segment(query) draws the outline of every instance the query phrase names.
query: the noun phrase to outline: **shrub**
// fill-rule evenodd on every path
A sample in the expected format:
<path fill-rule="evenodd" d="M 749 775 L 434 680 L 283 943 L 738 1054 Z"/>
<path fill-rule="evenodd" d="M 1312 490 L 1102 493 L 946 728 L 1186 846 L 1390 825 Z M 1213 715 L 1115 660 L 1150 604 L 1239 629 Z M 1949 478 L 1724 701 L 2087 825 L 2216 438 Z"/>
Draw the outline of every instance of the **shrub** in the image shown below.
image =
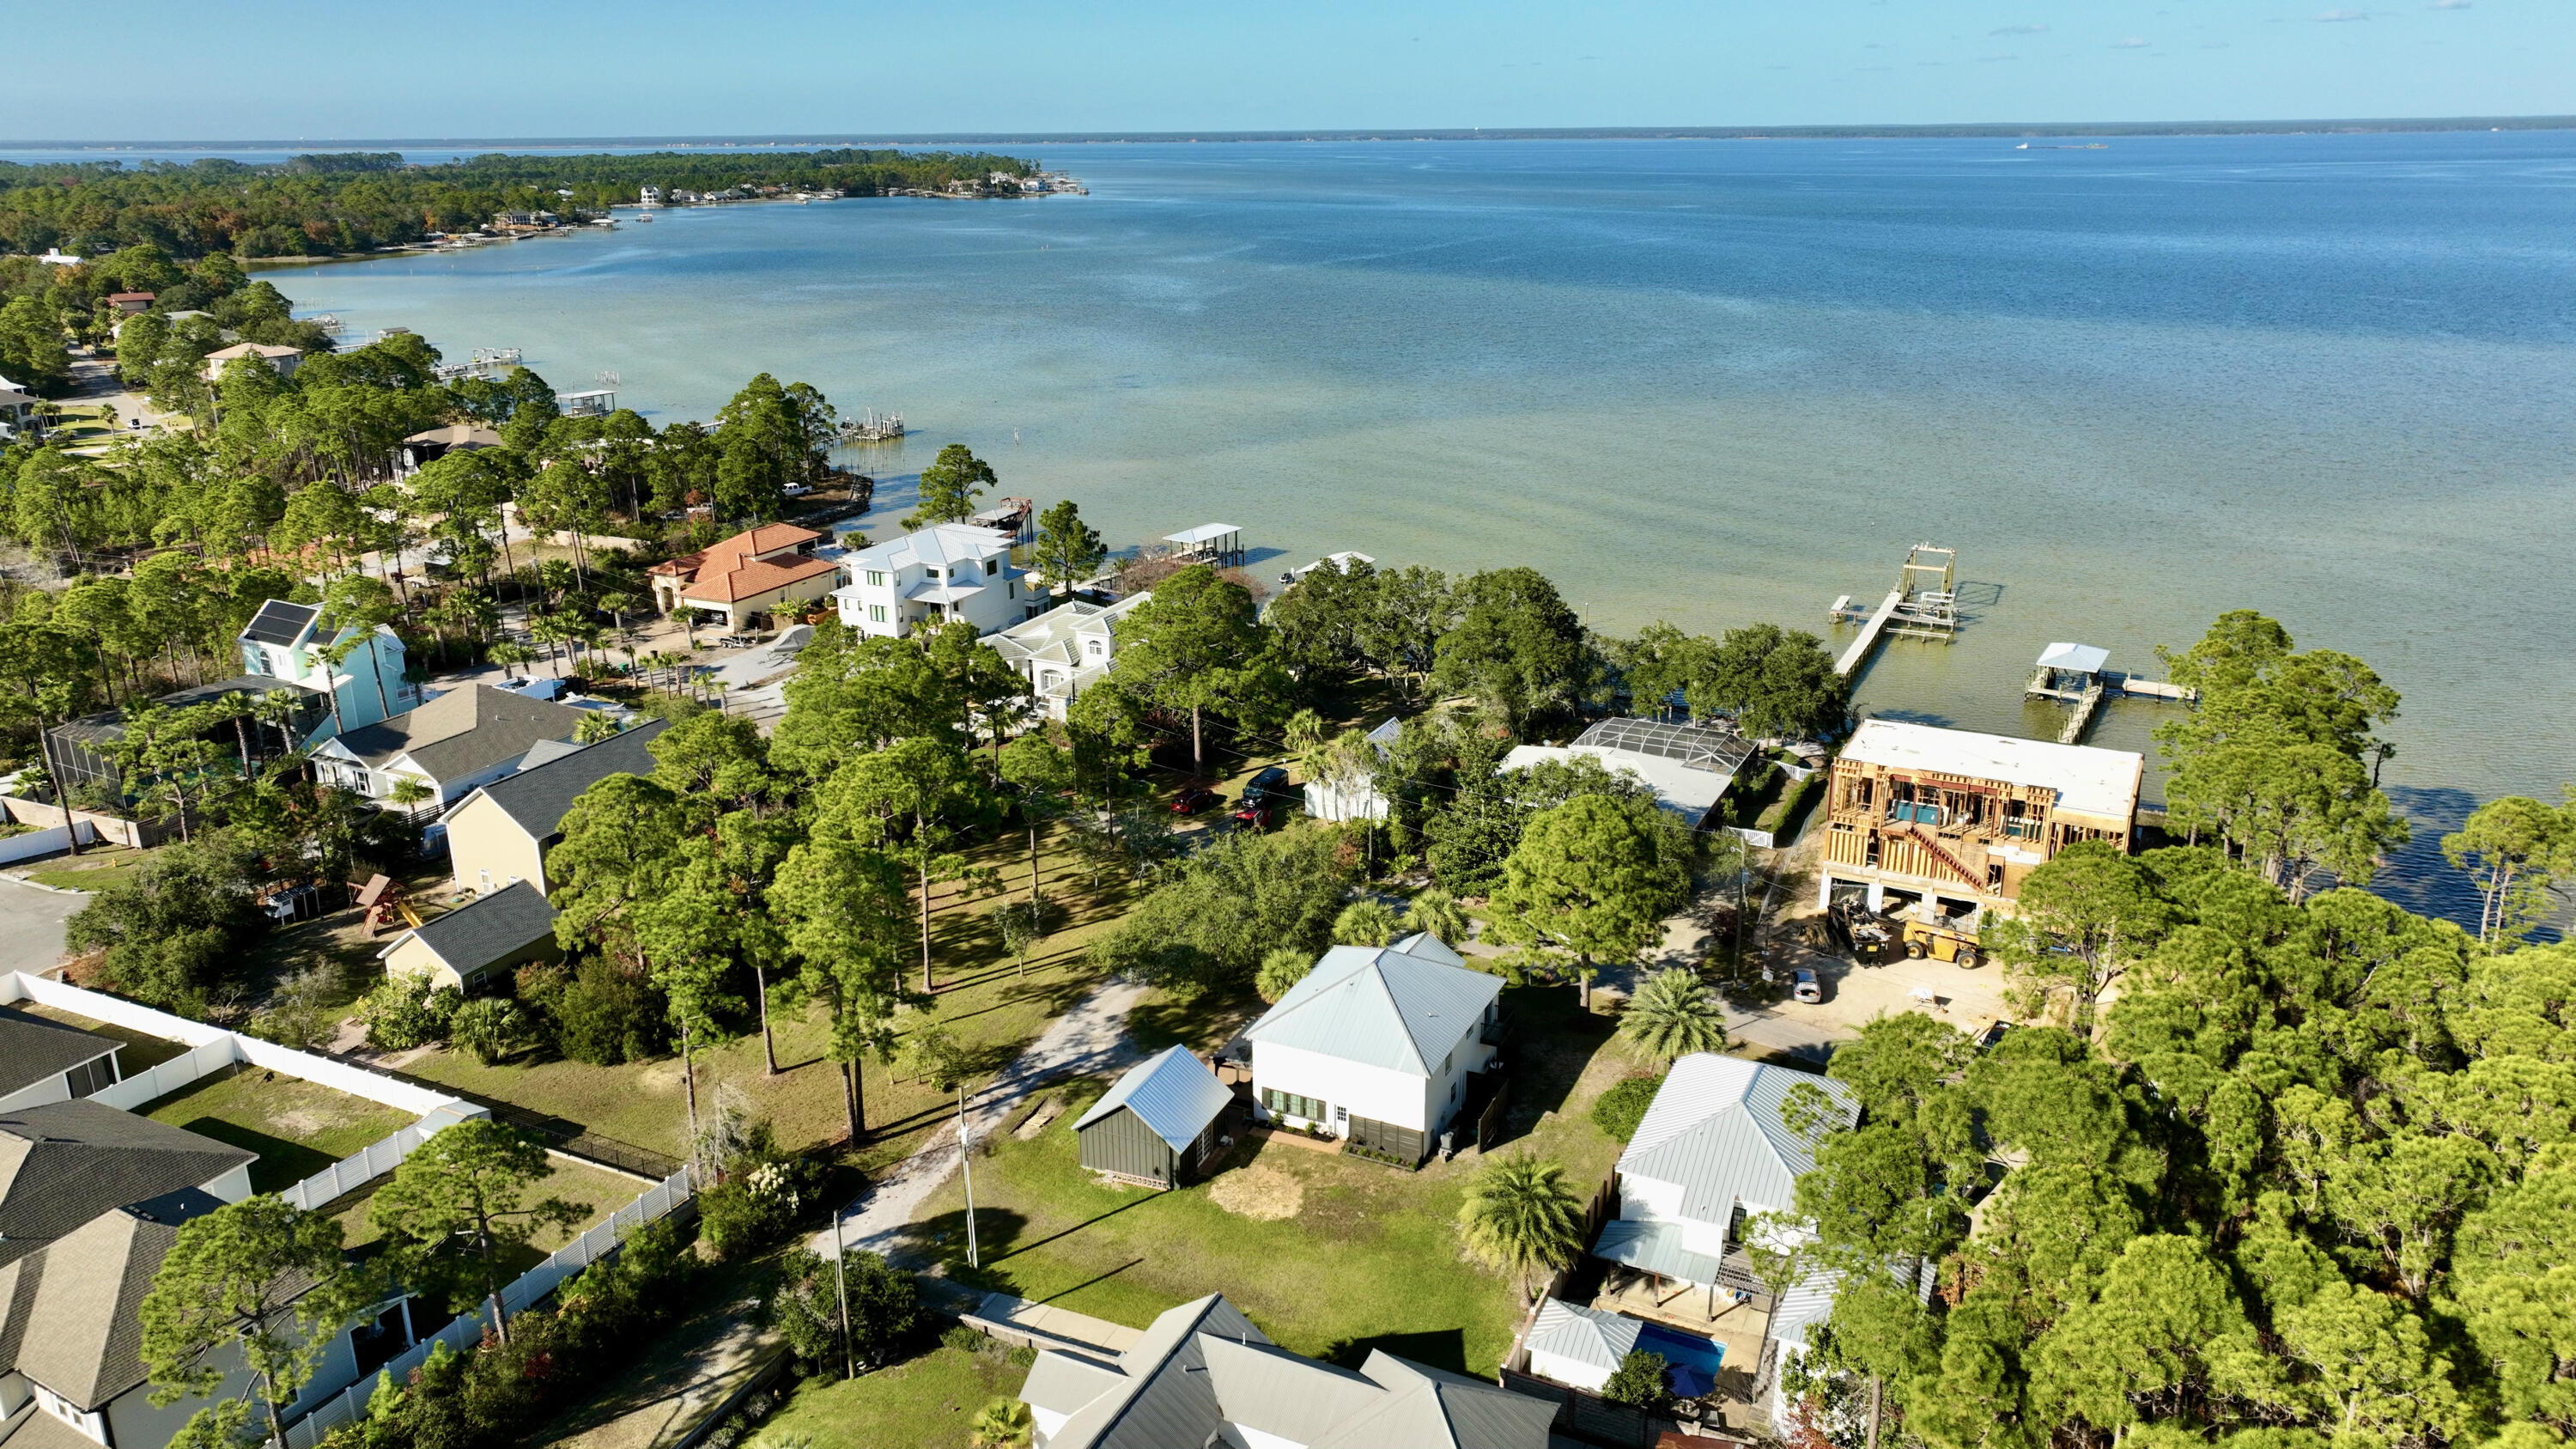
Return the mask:
<path fill-rule="evenodd" d="M 809 1367 L 838 1367 L 841 1351 L 841 1301 L 846 1296 L 852 1351 L 859 1361 L 872 1367 L 894 1361 L 920 1326 L 918 1283 L 911 1274 L 892 1269 L 875 1253 L 851 1251 L 837 1280 L 832 1262 L 811 1252 L 796 1249 L 783 1257 L 779 1284 L 765 1305 L 767 1322 L 779 1330 L 792 1354 Z"/>
<path fill-rule="evenodd" d="M 1269 951 L 1263 959 L 1255 979 L 1256 991 L 1264 1001 L 1275 1003 L 1282 998 L 1313 969 L 1316 959 L 1313 954 L 1294 946 L 1282 946 Z"/>
<path fill-rule="evenodd" d="M 657 1055 L 667 1041 L 667 1020 L 653 989 L 608 961 L 595 958 L 585 962 L 560 991 L 553 1008 L 558 1049 L 567 1057 L 593 1065 L 612 1066 Z"/>
<path fill-rule="evenodd" d="M 1645 1350 L 1632 1350 L 1603 1385 L 1599 1395 L 1605 1400 L 1651 1410 L 1664 1406 L 1672 1398 L 1669 1365 L 1661 1355 Z"/>
<path fill-rule="evenodd" d="M 753 1123 L 744 1129 L 742 1146 L 723 1161 L 721 1181 L 698 1196 L 702 1235 L 719 1258 L 729 1260 L 753 1253 L 784 1239 L 789 1234 L 804 1203 L 818 1198 L 820 1166 L 778 1149 L 767 1123 Z"/>
<path fill-rule="evenodd" d="M 463 998 L 453 988 L 433 988 L 426 975 L 389 977 L 374 988 L 361 1001 L 359 1015 L 365 1026 L 369 1044 L 383 1050 L 406 1050 L 444 1040 Z"/>
<path fill-rule="evenodd" d="M 1628 1077 L 1604 1091 L 1591 1110 L 1592 1121 L 1606 1134 L 1623 1143 L 1631 1139 L 1664 1079 L 1663 1075 Z"/>
<path fill-rule="evenodd" d="M 979 1352 L 993 1341 L 981 1330 L 963 1323 L 957 1323 L 945 1330 L 941 1336 L 941 1343 L 947 1347 L 970 1353 Z"/>
<path fill-rule="evenodd" d="M 530 1045 L 535 1035 L 533 1017 L 515 1001 L 500 997 L 483 997 L 464 1002 L 455 1009 L 448 1032 L 455 1045 L 471 1051 L 484 1066 L 494 1065 Z"/>

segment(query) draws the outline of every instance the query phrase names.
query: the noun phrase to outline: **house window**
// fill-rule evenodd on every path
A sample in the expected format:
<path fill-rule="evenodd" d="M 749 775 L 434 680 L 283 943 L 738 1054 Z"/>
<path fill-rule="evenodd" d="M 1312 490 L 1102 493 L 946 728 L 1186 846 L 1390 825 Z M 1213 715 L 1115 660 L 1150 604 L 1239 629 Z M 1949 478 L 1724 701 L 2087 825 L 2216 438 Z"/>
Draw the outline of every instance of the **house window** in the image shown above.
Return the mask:
<path fill-rule="evenodd" d="M 988 558 L 984 562 L 984 571 L 987 576 L 998 575 L 999 563 L 997 559 Z"/>
<path fill-rule="evenodd" d="M 937 581 L 942 577 L 939 569 L 935 567 L 925 567 L 925 579 L 929 581 Z"/>
<path fill-rule="evenodd" d="M 865 580 L 868 585 L 874 587 L 884 587 L 886 582 L 886 576 L 883 571 L 869 570 L 865 572 Z"/>
<path fill-rule="evenodd" d="M 1321 1100 L 1275 1089 L 1263 1089 L 1264 1106 L 1275 1115 L 1293 1116 L 1311 1121 L 1323 1121 L 1326 1117 L 1326 1105 Z"/>
<path fill-rule="evenodd" d="M 1088 653 L 1093 658 L 1101 657 L 1105 647 L 1101 640 L 1095 638 L 1087 641 Z"/>
<path fill-rule="evenodd" d="M 870 605 L 868 611 L 871 622 L 880 623 L 887 623 L 888 615 L 887 607 L 883 605 Z"/>

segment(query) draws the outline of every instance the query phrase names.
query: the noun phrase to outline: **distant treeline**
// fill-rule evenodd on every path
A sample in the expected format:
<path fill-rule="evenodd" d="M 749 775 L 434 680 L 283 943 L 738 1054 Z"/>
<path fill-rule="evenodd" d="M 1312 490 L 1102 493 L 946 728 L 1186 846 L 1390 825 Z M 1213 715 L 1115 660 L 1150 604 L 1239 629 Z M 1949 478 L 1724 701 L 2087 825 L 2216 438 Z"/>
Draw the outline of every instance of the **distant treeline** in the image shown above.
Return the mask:
<path fill-rule="evenodd" d="M 425 239 L 433 233 L 473 229 L 502 211 L 594 212 L 637 201 L 641 186 L 714 193 L 740 187 L 838 188 L 861 196 L 1033 173 L 1034 163 L 997 154 L 836 149 L 744 155 L 686 153 L 550 155 L 492 154 L 440 165 L 409 165 L 396 153 L 316 154 L 260 167 L 214 157 L 189 164 L 98 162 L 28 165 L 0 162 L 0 252 L 38 253 L 54 248 L 92 256 L 147 242 L 175 259 L 226 251 L 240 257 L 339 255 Z"/>

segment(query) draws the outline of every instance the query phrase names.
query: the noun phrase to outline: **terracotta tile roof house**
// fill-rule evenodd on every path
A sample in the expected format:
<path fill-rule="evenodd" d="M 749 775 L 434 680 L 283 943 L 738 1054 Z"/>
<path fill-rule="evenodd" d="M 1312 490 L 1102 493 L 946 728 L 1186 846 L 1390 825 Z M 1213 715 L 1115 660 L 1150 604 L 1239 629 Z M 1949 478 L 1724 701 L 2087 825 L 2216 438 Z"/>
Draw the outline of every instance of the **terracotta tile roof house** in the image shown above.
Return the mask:
<path fill-rule="evenodd" d="M 701 553 L 676 558 L 648 570 L 657 601 L 666 614 L 685 607 L 722 615 L 727 629 L 740 630 L 752 614 L 778 611 L 789 605 L 811 603 L 830 593 L 838 578 L 839 564 L 813 553 L 825 535 L 788 524 L 764 524 L 717 543 Z"/>

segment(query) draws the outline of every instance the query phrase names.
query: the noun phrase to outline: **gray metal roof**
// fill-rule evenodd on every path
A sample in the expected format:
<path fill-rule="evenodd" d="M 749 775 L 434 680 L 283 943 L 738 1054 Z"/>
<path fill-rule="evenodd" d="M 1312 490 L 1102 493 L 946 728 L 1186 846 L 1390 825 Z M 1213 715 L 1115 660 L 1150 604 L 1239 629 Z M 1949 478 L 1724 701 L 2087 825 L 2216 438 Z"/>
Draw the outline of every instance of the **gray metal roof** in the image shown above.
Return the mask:
<path fill-rule="evenodd" d="M 1680 1184 L 1684 1191 L 1682 1216 L 1725 1227 L 1739 1201 L 1750 1211 L 1787 1209 L 1794 1203 L 1794 1178 L 1813 1168 L 1813 1146 L 1784 1123 L 1780 1110 L 1788 1092 L 1798 1085 L 1815 1086 L 1839 1109 L 1845 1127 L 1858 1118 L 1859 1106 L 1847 1087 L 1828 1078 L 1779 1066 L 1701 1053 L 1676 1061 L 1617 1165 L 1621 1175 Z"/>
<path fill-rule="evenodd" d="M 1643 1322 L 1618 1313 L 1587 1308 L 1551 1298 L 1544 1301 L 1526 1344 L 1532 1353 L 1544 1352 L 1607 1371 L 1615 1371 L 1634 1347 Z"/>
<path fill-rule="evenodd" d="M 303 604 L 281 599 L 272 599 L 264 602 L 239 637 L 249 641 L 290 647 L 302 639 L 318 620 L 321 610 L 319 604 Z"/>
<path fill-rule="evenodd" d="M 1683 1247 L 1682 1228 L 1676 1223 L 1614 1218 L 1606 1222 L 1591 1251 L 1594 1256 L 1671 1279 L 1698 1284 L 1715 1284 L 1722 1275 L 1721 1259 Z"/>
<path fill-rule="evenodd" d="M 1204 1335 L 1268 1344 L 1267 1337 L 1221 1295 L 1214 1294 L 1160 1314 L 1138 1342 L 1119 1356 L 1120 1383 L 1071 1415 L 1049 1438 L 1050 1449 L 1170 1449 L 1175 1446 L 1201 1447 L 1221 1420 L 1200 1345 Z"/>
<path fill-rule="evenodd" d="M 0 1097 L 4 1097 L 114 1052 L 120 1046 L 116 1040 L 0 1007 Z"/>
<path fill-rule="evenodd" d="M 1585 730 L 1573 744 L 1673 760 L 1690 767 L 1731 775 L 1755 752 L 1754 744 L 1729 730 L 1714 725 L 1622 717 L 1601 720 Z"/>
<path fill-rule="evenodd" d="M 1175 1151 L 1185 1151 L 1233 1099 L 1231 1091 L 1183 1045 L 1175 1045 L 1152 1059 L 1128 1069 L 1102 1098 L 1074 1123 L 1077 1132 L 1123 1108 L 1131 1111 Z"/>
<path fill-rule="evenodd" d="M 2050 643 L 2037 659 L 2038 667 L 2060 669 L 2089 674 L 2100 672 L 2108 657 L 2108 649 L 2079 643 L 2059 641 Z"/>
<path fill-rule="evenodd" d="M 1248 1040 L 1293 1047 L 1397 1071 L 1429 1076 L 1441 1060 L 1474 1035 L 1502 986 L 1501 978 L 1464 968 L 1457 953 L 1425 932 L 1388 947 L 1335 946 L 1276 1004 L 1243 1033 Z"/>
<path fill-rule="evenodd" d="M 1417 1364 L 1374 1349 L 1360 1371 L 1387 1391 L 1380 1403 L 1337 1426 L 1333 1432 L 1312 1442 L 1312 1449 L 1546 1449 L 1559 1404 Z"/>
<path fill-rule="evenodd" d="M 257 1154 L 85 1098 L 0 1113 L 0 1262 L 22 1256 L 79 1229 L 103 1212 L 209 1182 L 256 1159 Z"/>
<path fill-rule="evenodd" d="M 1781 1297 L 1768 1322 L 1767 1333 L 1774 1340 L 1804 1348 L 1808 1329 L 1829 1317 L 1841 1279 L 1840 1273 L 1818 1272 L 1802 1280 Z"/>
<path fill-rule="evenodd" d="M 428 921 L 410 932 L 461 977 L 551 936 L 555 912 L 545 895 L 522 880 Z"/>
<path fill-rule="evenodd" d="M 1298 1444 L 1311 1444 L 1329 1435 L 1337 1425 L 1374 1405 L 1385 1391 L 1358 1372 L 1308 1359 L 1271 1345 L 1248 1343 L 1201 1334 L 1199 1346 L 1224 1420 Z"/>
<path fill-rule="evenodd" d="M 542 842 L 558 832 L 564 816 L 588 786 L 615 773 L 651 774 L 656 763 L 647 746 L 668 727 L 668 720 L 653 720 L 613 737 L 483 787 L 477 792 L 489 798 L 534 838 Z"/>

